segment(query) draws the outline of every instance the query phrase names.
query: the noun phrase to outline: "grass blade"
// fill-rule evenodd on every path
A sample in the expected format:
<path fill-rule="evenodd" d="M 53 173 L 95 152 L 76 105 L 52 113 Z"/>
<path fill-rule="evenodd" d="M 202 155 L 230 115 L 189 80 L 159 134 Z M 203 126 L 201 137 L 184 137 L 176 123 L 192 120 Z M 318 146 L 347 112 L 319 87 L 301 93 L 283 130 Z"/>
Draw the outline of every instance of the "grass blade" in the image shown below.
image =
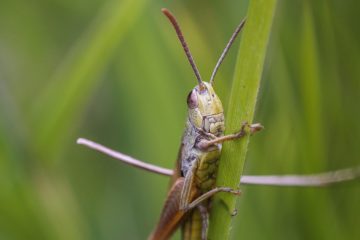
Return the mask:
<path fill-rule="evenodd" d="M 229 103 L 227 114 L 227 133 L 232 133 L 239 130 L 242 122 L 246 121 L 252 122 L 254 114 L 256 103 L 267 45 L 276 4 L 276 0 L 267 1 L 263 0 L 261 1 L 251 1 L 248 10 L 248 19 L 244 31 L 240 47 Z M 217 180 L 217 185 L 237 188 L 239 185 L 248 146 L 249 138 L 247 137 L 239 141 L 231 142 L 224 144 L 222 156 L 220 162 Z M 214 199 L 213 206 L 210 216 L 209 239 L 228 239 L 231 227 L 231 215 L 235 208 L 236 200 L 237 197 L 229 194 L 218 194 Z"/>

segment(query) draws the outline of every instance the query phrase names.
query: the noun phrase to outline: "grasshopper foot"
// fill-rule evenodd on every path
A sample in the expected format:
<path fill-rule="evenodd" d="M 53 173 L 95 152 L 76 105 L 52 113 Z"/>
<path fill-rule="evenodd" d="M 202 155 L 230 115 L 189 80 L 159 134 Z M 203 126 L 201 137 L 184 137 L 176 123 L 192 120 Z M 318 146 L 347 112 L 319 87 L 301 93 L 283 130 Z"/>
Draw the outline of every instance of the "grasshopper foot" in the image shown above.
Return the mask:
<path fill-rule="evenodd" d="M 235 133 L 235 137 L 238 138 L 240 138 L 246 135 L 247 131 L 246 132 L 246 128 L 249 128 L 249 131 L 251 135 L 265 128 L 259 123 L 249 124 L 250 123 L 246 122 L 247 121 L 243 122 L 240 131 L 237 133 Z"/>
<path fill-rule="evenodd" d="M 238 211 L 236 208 L 235 208 L 233 212 L 231 213 L 231 217 L 235 217 L 237 215 Z"/>
<path fill-rule="evenodd" d="M 228 187 L 218 187 L 219 190 L 220 188 L 222 192 L 227 192 L 238 196 L 241 195 L 241 190 L 237 189 L 235 189 Z"/>
<path fill-rule="evenodd" d="M 252 124 L 248 127 L 250 127 L 250 133 L 253 134 L 257 132 L 262 130 L 263 128 L 264 130 L 264 126 L 263 126 L 259 123 L 254 123 L 256 124 Z"/>
<path fill-rule="evenodd" d="M 241 194 L 241 190 L 235 190 L 233 189 L 230 191 L 229 192 L 235 195 L 240 196 Z"/>

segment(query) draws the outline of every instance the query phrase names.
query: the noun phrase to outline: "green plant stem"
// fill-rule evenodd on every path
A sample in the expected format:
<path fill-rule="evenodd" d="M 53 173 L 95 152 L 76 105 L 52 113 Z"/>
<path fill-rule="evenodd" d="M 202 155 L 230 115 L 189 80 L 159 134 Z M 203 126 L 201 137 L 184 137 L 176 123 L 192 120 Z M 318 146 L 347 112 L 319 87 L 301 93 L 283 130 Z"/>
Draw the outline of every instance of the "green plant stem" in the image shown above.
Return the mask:
<path fill-rule="evenodd" d="M 230 96 L 227 114 L 227 133 L 232 133 L 238 131 L 244 121 L 251 123 L 253 119 L 263 66 L 274 13 L 276 4 L 276 0 L 259 0 L 250 2 L 247 21 L 240 46 L 235 73 Z M 217 185 L 235 188 L 239 186 L 245 160 L 249 139 L 249 135 L 238 141 L 229 142 L 224 144 L 222 156 L 220 162 L 217 180 Z M 232 214 L 235 210 L 237 196 L 221 193 L 214 197 L 212 208 L 210 215 L 210 222 L 208 239 L 228 239 L 230 234 Z M 238 213 L 241 214 L 241 208 Z"/>

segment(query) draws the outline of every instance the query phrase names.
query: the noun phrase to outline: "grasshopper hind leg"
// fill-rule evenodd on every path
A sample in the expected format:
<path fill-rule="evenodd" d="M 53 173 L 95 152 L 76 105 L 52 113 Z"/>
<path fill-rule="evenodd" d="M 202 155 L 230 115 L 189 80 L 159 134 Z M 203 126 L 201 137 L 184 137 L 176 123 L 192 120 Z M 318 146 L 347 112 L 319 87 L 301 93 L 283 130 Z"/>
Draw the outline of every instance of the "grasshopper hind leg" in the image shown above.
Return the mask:
<path fill-rule="evenodd" d="M 201 218 L 202 222 L 202 226 L 201 237 L 202 240 L 206 240 L 207 238 L 207 232 L 208 228 L 209 216 L 208 210 L 203 204 L 199 204 L 197 207 L 200 213 Z"/>
<path fill-rule="evenodd" d="M 183 208 L 184 211 L 187 211 L 193 208 L 198 206 L 199 204 L 213 196 L 215 194 L 219 192 L 226 192 L 231 193 L 235 195 L 240 195 L 241 193 L 241 191 L 240 190 L 236 190 L 228 187 L 217 187 L 203 194 L 194 200 Z"/>
<path fill-rule="evenodd" d="M 209 216 L 207 207 L 203 204 L 199 204 L 196 208 L 188 212 L 187 219 L 182 226 L 182 235 L 181 239 L 202 240 L 206 240 L 207 238 L 207 232 L 208 228 Z"/>

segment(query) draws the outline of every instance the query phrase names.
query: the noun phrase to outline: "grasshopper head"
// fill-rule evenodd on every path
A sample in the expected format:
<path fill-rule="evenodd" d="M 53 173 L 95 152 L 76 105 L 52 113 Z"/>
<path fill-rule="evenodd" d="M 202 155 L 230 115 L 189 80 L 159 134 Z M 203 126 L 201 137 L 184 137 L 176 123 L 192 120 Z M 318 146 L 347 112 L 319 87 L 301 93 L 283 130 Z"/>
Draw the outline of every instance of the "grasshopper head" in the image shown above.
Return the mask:
<path fill-rule="evenodd" d="M 223 135 L 224 129 L 224 120 L 223 109 L 222 104 L 219 98 L 216 94 L 211 84 L 206 82 L 202 82 L 202 84 L 195 87 L 188 95 L 187 100 L 189 119 L 192 125 L 198 129 L 201 129 L 206 132 L 211 133 L 217 136 Z"/>
<path fill-rule="evenodd" d="M 188 105 L 189 119 L 190 123 L 196 128 L 215 135 L 218 136 L 223 135 L 224 129 L 224 117 L 222 104 L 212 87 L 217 70 L 223 61 L 229 49 L 245 23 L 244 19 L 235 30 L 219 59 L 212 73 L 209 83 L 202 81 L 200 74 L 195 63 L 185 40 L 183 34 L 177 21 L 173 14 L 168 10 L 164 8 L 162 11 L 173 26 L 193 70 L 199 84 L 189 93 L 187 101 Z"/>

